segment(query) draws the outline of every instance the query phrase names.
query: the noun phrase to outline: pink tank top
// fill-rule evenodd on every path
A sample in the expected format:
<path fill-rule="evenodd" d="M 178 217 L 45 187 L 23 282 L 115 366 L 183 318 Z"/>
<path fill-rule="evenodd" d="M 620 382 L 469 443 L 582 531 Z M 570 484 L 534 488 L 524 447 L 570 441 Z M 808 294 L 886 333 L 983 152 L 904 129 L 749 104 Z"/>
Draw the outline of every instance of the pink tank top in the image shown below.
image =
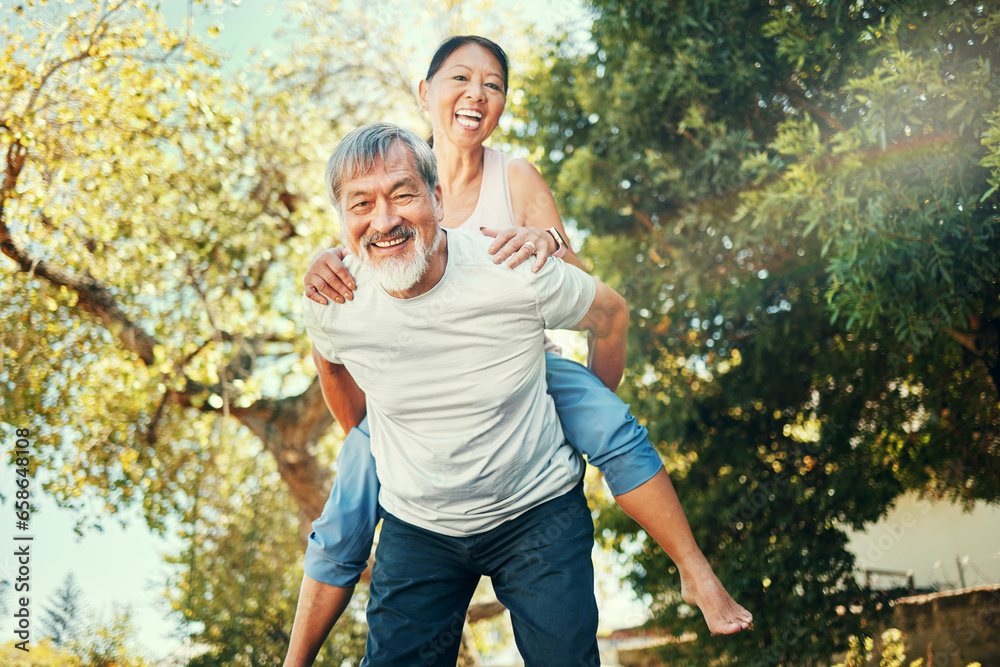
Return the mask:
<path fill-rule="evenodd" d="M 481 226 L 497 229 L 514 226 L 514 220 L 507 175 L 508 156 L 492 148 L 484 147 L 482 180 L 478 201 L 474 212 L 457 227 L 477 231 Z M 506 212 L 502 216 L 497 212 Z"/>
<path fill-rule="evenodd" d="M 483 173 L 478 201 L 474 212 L 456 228 L 478 231 L 481 226 L 496 229 L 501 229 L 515 225 L 508 181 L 508 156 L 500 151 L 484 146 Z M 544 351 L 561 355 L 563 350 L 546 336 L 544 340 Z M 504 216 L 496 212 L 505 212 Z"/>

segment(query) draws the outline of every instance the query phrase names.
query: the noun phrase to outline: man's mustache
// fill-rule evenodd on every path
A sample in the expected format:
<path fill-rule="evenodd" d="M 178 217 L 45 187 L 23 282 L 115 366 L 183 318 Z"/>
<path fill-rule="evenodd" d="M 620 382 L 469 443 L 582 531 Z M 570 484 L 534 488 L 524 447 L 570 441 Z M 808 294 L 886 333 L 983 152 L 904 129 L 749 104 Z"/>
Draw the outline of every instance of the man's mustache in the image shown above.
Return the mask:
<path fill-rule="evenodd" d="M 395 240 L 404 239 L 417 236 L 416 230 L 407 226 L 400 225 L 384 233 L 380 232 L 373 232 L 363 238 L 361 244 L 367 250 L 372 244 L 388 240 Z"/>

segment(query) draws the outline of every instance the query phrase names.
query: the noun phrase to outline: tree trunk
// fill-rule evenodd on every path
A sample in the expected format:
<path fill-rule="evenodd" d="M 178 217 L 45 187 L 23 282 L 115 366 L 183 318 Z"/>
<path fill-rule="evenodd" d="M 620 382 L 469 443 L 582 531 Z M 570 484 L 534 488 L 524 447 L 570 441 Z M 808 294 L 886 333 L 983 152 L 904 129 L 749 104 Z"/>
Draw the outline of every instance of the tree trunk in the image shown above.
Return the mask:
<path fill-rule="evenodd" d="M 333 423 L 333 418 L 324 402 L 318 378 L 314 378 L 309 387 L 301 394 L 279 400 L 263 399 L 244 409 L 232 408 L 230 413 L 260 438 L 265 447 L 274 457 L 281 477 L 298 506 L 300 529 L 304 538 L 308 535 L 311 522 L 320 516 L 331 486 L 332 476 L 328 468 L 320 464 L 315 455 L 316 444 Z"/>

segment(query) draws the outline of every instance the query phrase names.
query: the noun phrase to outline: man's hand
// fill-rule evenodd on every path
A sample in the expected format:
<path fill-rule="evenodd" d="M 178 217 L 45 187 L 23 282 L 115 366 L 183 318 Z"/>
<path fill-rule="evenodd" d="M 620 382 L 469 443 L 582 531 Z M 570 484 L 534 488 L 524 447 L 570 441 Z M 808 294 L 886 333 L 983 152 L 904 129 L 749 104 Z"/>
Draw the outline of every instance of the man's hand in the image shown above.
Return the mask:
<path fill-rule="evenodd" d="M 340 304 L 353 299 L 353 294 L 352 290 L 356 289 L 356 283 L 343 262 L 347 254 L 346 250 L 338 247 L 325 250 L 315 257 L 304 279 L 306 296 L 322 305 L 328 305 L 327 297 Z"/>

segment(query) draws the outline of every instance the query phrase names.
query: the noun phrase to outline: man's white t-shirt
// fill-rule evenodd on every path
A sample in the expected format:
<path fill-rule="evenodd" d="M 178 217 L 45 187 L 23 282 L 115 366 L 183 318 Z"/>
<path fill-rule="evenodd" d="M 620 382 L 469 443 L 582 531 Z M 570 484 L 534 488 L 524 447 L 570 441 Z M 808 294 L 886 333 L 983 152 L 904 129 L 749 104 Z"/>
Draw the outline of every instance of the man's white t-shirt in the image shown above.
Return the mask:
<path fill-rule="evenodd" d="M 568 328 L 582 320 L 597 294 L 594 280 L 581 270 L 551 258 L 537 274 L 526 261 L 514 269 L 496 264 L 486 250 L 492 239 L 464 230 L 446 230 L 448 256 L 443 278 L 430 291 L 409 300 L 387 295 L 367 267 L 352 254 L 344 261 L 357 283 L 353 301 L 323 306 L 303 297 L 302 307 L 308 332 L 319 353 L 330 362 L 343 364 L 366 395 L 372 447 L 381 486 L 379 501 L 385 510 L 404 521 L 444 535 L 465 536 L 484 532 L 574 488 L 584 472 L 583 460 L 565 440 L 551 397 L 547 395 L 542 330 Z"/>

